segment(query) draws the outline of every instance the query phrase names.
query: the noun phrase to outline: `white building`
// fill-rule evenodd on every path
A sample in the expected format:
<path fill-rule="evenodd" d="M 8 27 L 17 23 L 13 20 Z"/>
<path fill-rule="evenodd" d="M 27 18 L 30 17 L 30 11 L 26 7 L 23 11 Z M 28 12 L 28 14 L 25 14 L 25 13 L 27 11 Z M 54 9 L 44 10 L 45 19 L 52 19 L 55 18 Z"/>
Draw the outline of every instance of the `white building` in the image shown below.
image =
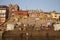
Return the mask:
<path fill-rule="evenodd" d="M 60 24 L 54 24 L 54 30 L 56 31 L 60 30 Z"/>

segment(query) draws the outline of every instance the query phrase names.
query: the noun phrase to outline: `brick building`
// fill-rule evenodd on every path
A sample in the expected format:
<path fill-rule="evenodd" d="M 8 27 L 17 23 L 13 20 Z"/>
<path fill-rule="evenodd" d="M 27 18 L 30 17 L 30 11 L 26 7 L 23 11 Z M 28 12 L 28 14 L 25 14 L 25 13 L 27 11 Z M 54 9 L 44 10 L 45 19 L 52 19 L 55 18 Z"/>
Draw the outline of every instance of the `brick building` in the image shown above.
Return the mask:
<path fill-rule="evenodd" d="M 19 16 L 23 18 L 26 18 L 28 15 L 28 11 L 26 10 L 21 10 L 19 11 L 14 11 L 15 15 Z"/>

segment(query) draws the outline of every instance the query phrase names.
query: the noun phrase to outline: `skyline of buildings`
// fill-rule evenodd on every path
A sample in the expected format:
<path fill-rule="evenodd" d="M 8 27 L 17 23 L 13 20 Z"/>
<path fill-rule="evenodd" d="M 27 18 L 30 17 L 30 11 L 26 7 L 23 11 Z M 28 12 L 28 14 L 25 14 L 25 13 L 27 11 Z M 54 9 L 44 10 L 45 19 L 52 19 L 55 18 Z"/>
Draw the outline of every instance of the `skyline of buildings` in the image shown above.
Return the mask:
<path fill-rule="evenodd" d="M 41 10 L 21 10 L 21 9 L 19 9 L 19 6 L 15 4 L 15 5 L 11 4 L 8 6 L 5 7 L 5 6 L 0 6 L 0 12 L 2 12 L 0 13 L 1 15 L 0 16 L 2 16 L 2 18 L 0 18 L 0 21 L 2 21 L 0 22 L 1 28 L 2 26 L 5 26 L 5 27 L 3 27 L 4 29 L 9 28 L 10 30 L 12 30 L 10 29 L 10 24 L 13 30 L 14 29 L 14 27 L 20 27 L 20 26 L 22 27 L 25 28 L 24 26 L 28 26 L 28 27 L 40 28 L 41 29 L 42 28 L 42 29 L 47 29 L 47 26 L 49 30 L 54 30 L 54 28 L 53 28 L 54 26 L 52 25 L 53 23 L 60 23 L 60 13 L 57 12 L 56 11 L 52 11 L 52 12 L 45 12 Z M 1 22 L 3 22 L 3 24 L 1 25 Z M 56 29 L 57 30 L 59 27 Z M 6 17 L 8 17 L 6 18 Z M 42 27 L 40 28 L 40 27 Z M 4 14 L 3 13 L 4 13 Z M 29 25 L 29 26 L 28 26 Z"/>
<path fill-rule="evenodd" d="M 31 40 L 31 39 L 35 40 L 36 37 L 37 39 L 36 40 L 40 39 L 38 40 L 42 39 L 40 40 L 44 39 L 48 40 L 49 38 L 51 40 L 50 37 L 53 37 L 54 40 L 57 39 L 54 37 L 58 37 L 59 40 L 60 32 L 60 8 L 59 4 L 60 6 L 60 1 L 58 0 L 9 0 L 3 1 L 5 0 L 0 0 L 0 39 L 5 40 L 24 40 L 28 39 L 26 40 L 30 39 Z"/>

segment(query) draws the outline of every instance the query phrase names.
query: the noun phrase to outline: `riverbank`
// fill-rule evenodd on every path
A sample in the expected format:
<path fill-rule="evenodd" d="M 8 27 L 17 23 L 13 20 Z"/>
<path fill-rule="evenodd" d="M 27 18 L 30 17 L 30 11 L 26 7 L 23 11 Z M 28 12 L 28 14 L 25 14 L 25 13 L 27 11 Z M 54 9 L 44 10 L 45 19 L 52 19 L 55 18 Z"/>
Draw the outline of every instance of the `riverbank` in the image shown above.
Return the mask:
<path fill-rule="evenodd" d="M 3 34 L 3 36 L 7 35 L 5 36 L 10 35 L 16 35 L 17 36 L 22 34 L 26 36 L 26 35 L 29 36 L 60 36 L 60 31 L 38 31 L 34 30 L 28 31 L 21 31 L 17 30 L 14 30 L 10 31 L 5 31 Z M 27 33 L 28 33 L 28 34 L 27 35 Z"/>
<path fill-rule="evenodd" d="M 45 38 L 44 39 L 50 38 L 49 39 L 53 37 L 53 38 L 58 37 L 60 37 L 60 31 L 39 31 L 33 30 L 27 31 L 23 32 L 25 31 L 15 30 L 11 30 L 13 31 L 5 31 L 2 35 L 2 39 L 9 40 L 10 39 L 15 40 L 19 40 L 32 39 L 36 39 L 34 38 L 38 39 L 43 38 L 41 39 Z"/>

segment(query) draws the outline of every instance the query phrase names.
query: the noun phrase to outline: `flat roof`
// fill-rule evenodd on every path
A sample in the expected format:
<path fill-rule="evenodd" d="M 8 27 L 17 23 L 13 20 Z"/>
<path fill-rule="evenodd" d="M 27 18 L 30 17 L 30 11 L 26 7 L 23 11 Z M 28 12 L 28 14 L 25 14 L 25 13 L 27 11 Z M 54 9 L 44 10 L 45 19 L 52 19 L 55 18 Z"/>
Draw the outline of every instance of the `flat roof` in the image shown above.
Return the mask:
<path fill-rule="evenodd" d="M 2 5 L 0 5 L 0 8 L 8 8 L 8 6 Z"/>

